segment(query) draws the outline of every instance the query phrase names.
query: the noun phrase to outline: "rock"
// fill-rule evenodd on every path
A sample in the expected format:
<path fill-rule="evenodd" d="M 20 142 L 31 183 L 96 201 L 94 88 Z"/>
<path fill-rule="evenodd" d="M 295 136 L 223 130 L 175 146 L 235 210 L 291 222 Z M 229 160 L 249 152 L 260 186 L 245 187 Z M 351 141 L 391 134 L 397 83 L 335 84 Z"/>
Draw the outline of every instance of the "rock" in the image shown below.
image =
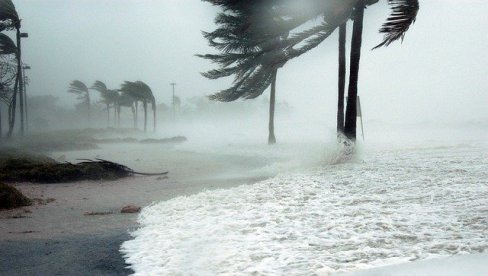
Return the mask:
<path fill-rule="evenodd" d="M 121 213 L 139 213 L 141 209 L 141 207 L 133 205 L 128 205 L 126 206 L 121 209 Z"/>

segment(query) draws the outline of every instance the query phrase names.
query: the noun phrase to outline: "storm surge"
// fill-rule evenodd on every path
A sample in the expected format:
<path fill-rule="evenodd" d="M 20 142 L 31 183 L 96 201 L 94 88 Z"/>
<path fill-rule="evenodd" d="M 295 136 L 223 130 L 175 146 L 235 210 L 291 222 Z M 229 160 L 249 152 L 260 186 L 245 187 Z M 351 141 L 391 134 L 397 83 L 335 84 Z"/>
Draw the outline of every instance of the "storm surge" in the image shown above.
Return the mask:
<path fill-rule="evenodd" d="M 485 201 L 488 196 L 488 142 L 450 143 L 417 144 L 411 147 L 362 147 L 359 159 L 334 165 L 329 162 L 317 163 L 312 167 L 281 173 L 275 177 L 258 183 L 222 190 L 207 191 L 191 196 L 179 197 L 144 208 L 139 217 L 140 228 L 132 233 L 133 239 L 122 244 L 121 251 L 136 275 L 312 275 L 316 273 L 350 271 L 383 265 L 452 255 L 485 252 L 488 248 L 488 208 Z"/>

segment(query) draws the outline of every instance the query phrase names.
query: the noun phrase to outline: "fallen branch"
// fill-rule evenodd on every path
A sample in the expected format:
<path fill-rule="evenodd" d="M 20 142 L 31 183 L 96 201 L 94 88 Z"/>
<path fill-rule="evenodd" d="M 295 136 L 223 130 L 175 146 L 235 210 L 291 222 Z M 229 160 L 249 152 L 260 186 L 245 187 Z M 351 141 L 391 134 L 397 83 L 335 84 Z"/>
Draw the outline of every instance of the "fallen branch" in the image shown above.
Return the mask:
<path fill-rule="evenodd" d="M 55 183 L 70 182 L 84 180 L 114 180 L 129 176 L 138 175 L 157 176 L 166 174 L 169 172 L 153 173 L 147 173 L 137 172 L 123 165 L 113 162 L 101 159 L 81 159 L 82 162 L 74 164 L 69 162 L 60 163 L 56 162 L 45 162 L 37 160 L 33 160 L 26 158 L 8 158 L 0 163 L 0 181 L 13 182 L 27 182 L 50 183 Z"/>

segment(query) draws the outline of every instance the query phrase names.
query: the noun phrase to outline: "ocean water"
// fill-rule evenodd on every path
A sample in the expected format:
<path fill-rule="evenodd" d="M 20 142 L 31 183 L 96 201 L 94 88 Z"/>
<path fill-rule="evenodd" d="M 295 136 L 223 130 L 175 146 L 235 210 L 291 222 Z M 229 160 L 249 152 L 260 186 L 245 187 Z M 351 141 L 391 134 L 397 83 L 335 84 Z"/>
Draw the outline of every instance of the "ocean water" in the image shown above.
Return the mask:
<path fill-rule="evenodd" d="M 486 252 L 488 247 L 488 141 L 451 142 L 446 143 L 426 142 L 407 145 L 361 146 L 355 159 L 346 161 L 336 152 L 330 149 L 323 159 L 299 169 L 284 170 L 275 177 L 258 183 L 222 190 L 213 190 L 186 197 L 179 197 L 144 208 L 139 217 L 140 228 L 132 233 L 133 239 L 123 243 L 121 251 L 136 275 L 313 275 L 356 270 L 396 263 L 462 254 Z"/>

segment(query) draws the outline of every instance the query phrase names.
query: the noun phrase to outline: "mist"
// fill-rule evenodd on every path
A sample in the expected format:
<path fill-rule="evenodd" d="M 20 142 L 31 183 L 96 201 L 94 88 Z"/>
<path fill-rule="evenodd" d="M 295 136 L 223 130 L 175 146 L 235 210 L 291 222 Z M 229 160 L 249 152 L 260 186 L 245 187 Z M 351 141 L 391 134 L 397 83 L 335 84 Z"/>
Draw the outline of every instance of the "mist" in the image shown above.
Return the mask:
<path fill-rule="evenodd" d="M 422 0 L 416 19 L 402 39 L 373 50 L 385 37 L 378 31 L 392 13 L 389 4 L 383 0 L 365 9 L 358 83 L 361 114 L 353 119 L 357 125 L 353 136 L 338 128 L 338 29 L 316 47 L 276 69 L 276 103 L 271 96 L 271 85 L 255 99 L 212 100 L 208 97 L 235 85 L 234 75 L 213 79 L 201 75 L 220 66 L 196 55 L 221 54 L 203 35 L 222 26 L 214 21 L 223 8 L 198 0 L 12 0 L 22 23 L 22 60 L 27 78 L 25 112 L 21 112 L 19 103 L 11 104 L 22 81 L 14 83 L 17 66 L 15 53 L 0 61 L 10 73 L 0 70 L 0 197 L 4 189 L 23 199 L 24 205 L 0 205 L 0 261 L 0 275 L 22 275 L 24 266 L 34 274 L 97 275 L 222 275 L 357 275 L 383 265 L 387 271 L 420 271 L 430 276 L 453 259 L 452 276 L 472 266 L 475 274 L 485 274 L 488 248 L 486 210 L 488 158 L 488 82 L 486 77 L 488 36 L 488 6 L 482 0 Z M 346 97 L 350 76 L 353 22 L 348 15 L 346 49 Z M 270 143 L 270 106 L 274 106 L 274 130 L 276 144 Z M 0 32 L 16 42 L 14 25 Z M 319 16 L 300 26 L 303 30 L 322 22 Z M 10 0 L 0 0 L 0 12 Z M 107 89 L 94 86 L 100 80 Z M 123 104 L 123 95 L 133 99 Z M 20 114 L 27 118 L 23 128 Z M 399 268 L 388 265 L 407 263 Z"/>
<path fill-rule="evenodd" d="M 76 78 L 90 84 L 96 80 L 102 80 L 110 87 L 118 88 L 124 80 L 142 80 L 150 85 L 158 103 L 171 104 L 171 82 L 176 82 L 176 94 L 186 104 L 192 97 L 204 97 L 227 87 L 232 79 L 209 81 L 199 74 L 213 68 L 211 63 L 194 55 L 213 52 L 200 32 L 214 30 L 213 18 L 219 9 L 201 1 L 103 1 L 78 1 L 67 3 L 63 1 L 19 1 L 17 5 L 23 16 L 23 27 L 31 35 L 24 43 L 24 59 L 33 69 L 27 73 L 31 81 L 28 87 L 30 96 L 50 94 L 59 97 L 59 105 L 66 106 L 74 105 L 74 97 L 66 92 L 69 82 Z M 469 1 L 462 5 L 454 1 L 429 1 L 423 4 L 417 20 L 402 42 L 383 49 L 369 50 L 382 39 L 377 31 L 390 11 L 383 2 L 366 10 L 363 51 L 359 90 L 365 122 L 380 121 L 388 124 L 453 122 L 462 123 L 485 120 L 488 116 L 486 108 L 488 85 L 482 76 L 488 58 L 485 50 L 488 38 L 482 33 L 488 22 L 483 16 L 487 8 L 479 1 Z M 302 58 L 294 60 L 281 70 L 277 83 L 277 99 L 290 105 L 294 111 L 294 117 L 309 121 L 317 127 L 334 127 L 337 74 L 336 39 L 335 35 Z M 263 117 L 262 122 L 256 121 L 257 125 L 266 123 Z M 266 92 L 262 97 L 270 97 Z"/>

